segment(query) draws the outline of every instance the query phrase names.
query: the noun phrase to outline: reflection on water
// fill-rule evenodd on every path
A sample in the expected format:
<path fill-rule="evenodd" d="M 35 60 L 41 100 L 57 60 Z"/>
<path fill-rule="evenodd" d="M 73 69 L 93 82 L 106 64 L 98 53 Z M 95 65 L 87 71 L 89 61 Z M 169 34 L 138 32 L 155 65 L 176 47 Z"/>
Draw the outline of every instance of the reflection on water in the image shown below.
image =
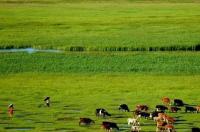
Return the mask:
<path fill-rule="evenodd" d="M 30 48 L 25 48 L 23 49 L 0 49 L 0 52 L 26 52 L 32 54 L 30 53 L 41 52 L 45 52 L 58 53 L 63 52 L 60 50 L 55 50 L 49 49 L 45 50 Z"/>

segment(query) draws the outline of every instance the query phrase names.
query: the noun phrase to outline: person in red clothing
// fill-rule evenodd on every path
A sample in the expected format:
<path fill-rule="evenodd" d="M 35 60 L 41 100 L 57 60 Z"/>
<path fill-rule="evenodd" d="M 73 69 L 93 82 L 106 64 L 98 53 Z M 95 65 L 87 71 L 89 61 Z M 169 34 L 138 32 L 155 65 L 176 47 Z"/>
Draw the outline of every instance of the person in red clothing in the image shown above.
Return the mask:
<path fill-rule="evenodd" d="M 8 107 L 8 111 L 9 117 L 13 117 L 14 111 L 14 105 L 12 104 L 11 103 Z"/>

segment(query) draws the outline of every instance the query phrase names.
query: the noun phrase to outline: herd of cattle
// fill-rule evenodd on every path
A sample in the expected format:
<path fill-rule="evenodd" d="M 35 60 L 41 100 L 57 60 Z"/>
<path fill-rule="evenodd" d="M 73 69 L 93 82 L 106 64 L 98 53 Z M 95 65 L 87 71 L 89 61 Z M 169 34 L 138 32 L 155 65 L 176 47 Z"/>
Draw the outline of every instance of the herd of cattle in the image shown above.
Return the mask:
<path fill-rule="evenodd" d="M 186 104 L 180 99 L 174 99 L 172 103 L 168 97 L 163 97 L 162 100 L 163 105 L 156 105 L 155 110 L 150 112 L 149 111 L 149 107 L 146 105 L 137 105 L 134 111 L 130 111 L 129 107 L 125 104 L 121 104 L 119 107 L 119 110 L 127 112 L 133 112 L 133 117 L 127 119 L 128 124 L 130 127 L 130 131 L 133 132 L 139 132 L 141 131 L 140 118 L 150 119 L 156 122 L 156 132 L 174 132 L 176 131 L 174 125 L 174 124 L 176 121 L 176 119 L 166 114 L 166 110 L 175 113 L 181 110 L 182 109 L 184 109 L 186 113 L 189 112 L 193 112 L 197 113 L 200 112 L 200 106 L 193 106 Z M 118 131 L 120 130 L 117 124 L 113 122 L 104 121 L 101 125 L 105 130 L 109 132 L 113 130 Z M 111 115 L 111 114 L 103 108 L 100 108 L 96 109 L 95 113 L 97 117 L 103 117 L 103 118 L 112 116 Z M 89 118 L 80 118 L 79 125 L 90 125 L 95 124 L 95 121 Z M 192 132 L 200 132 L 200 128 L 195 128 L 197 127 L 191 129 Z"/>

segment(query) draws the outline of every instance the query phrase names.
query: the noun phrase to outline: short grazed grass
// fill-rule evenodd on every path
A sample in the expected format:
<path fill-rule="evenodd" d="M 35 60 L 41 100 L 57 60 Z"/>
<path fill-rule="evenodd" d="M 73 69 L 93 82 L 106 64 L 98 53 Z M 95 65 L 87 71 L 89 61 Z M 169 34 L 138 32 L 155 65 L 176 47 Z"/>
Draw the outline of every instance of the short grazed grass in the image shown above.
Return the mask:
<path fill-rule="evenodd" d="M 89 132 L 95 131 L 100 132 L 104 131 L 100 127 L 101 122 L 105 120 L 113 121 L 117 123 L 123 132 L 130 131 L 126 121 L 128 117 L 132 117 L 132 113 L 125 113 L 118 111 L 117 107 L 121 103 L 127 103 L 132 111 L 134 109 L 136 104 L 148 104 L 152 111 L 156 104 L 161 104 L 161 98 L 166 95 L 172 99 L 177 98 L 183 99 L 187 103 L 193 105 L 197 105 L 200 101 L 198 97 L 199 89 L 200 85 L 199 80 L 199 75 L 184 75 L 180 76 L 172 75 L 152 75 L 130 74 L 110 74 L 106 73 L 102 74 L 44 74 L 23 73 L 25 74 L 13 74 L 0 76 L 0 91 L 1 95 L 0 100 L 1 117 L 0 120 L 2 124 L 0 130 L 3 131 L 8 131 L 12 130 L 12 127 L 22 127 L 33 128 L 32 131 L 58 131 L 62 129 L 67 131 L 82 131 Z M 185 114 L 183 108 L 182 111 L 177 114 L 167 113 L 179 120 L 175 125 L 178 132 L 189 132 L 191 127 L 198 126 L 200 125 L 199 120 L 200 114 L 190 113 Z M 107 109 L 112 114 L 111 118 L 103 119 L 96 118 L 94 112 L 97 107 L 102 107 Z M 79 117 L 90 117 L 96 121 L 96 125 L 89 127 L 79 127 L 78 125 Z M 141 119 L 142 130 L 148 132 L 155 131 L 155 123 L 151 120 L 147 120 Z M 16 111 L 13 119 L 9 119 L 7 113 L 7 105 L 14 102 Z M 46 108 L 43 104 L 43 98 L 46 96 L 50 96 L 52 100 L 52 108 Z"/>

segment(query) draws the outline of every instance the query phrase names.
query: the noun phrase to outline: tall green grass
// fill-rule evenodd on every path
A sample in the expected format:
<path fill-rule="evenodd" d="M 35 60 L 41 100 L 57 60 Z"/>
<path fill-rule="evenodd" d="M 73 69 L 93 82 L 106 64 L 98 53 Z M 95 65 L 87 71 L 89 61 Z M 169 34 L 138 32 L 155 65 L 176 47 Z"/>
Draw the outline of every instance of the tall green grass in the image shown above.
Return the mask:
<path fill-rule="evenodd" d="M 108 2 L 86 2 L 64 3 L 57 1 L 57 4 L 27 3 L 22 4 L 16 3 L 10 4 L 2 3 L 0 6 L 0 48 L 16 48 L 31 47 L 47 49 L 53 49 L 74 50 L 73 47 L 82 47 L 88 50 L 103 50 L 111 48 L 121 48 L 126 47 L 132 49 L 142 48 L 147 49 L 151 47 L 160 49 L 162 47 L 189 47 L 194 46 L 200 43 L 200 28 L 199 24 L 200 20 L 200 12 L 199 3 L 163 3 L 158 2 L 148 3 L 122 2 L 116 2 L 112 1 Z"/>
<path fill-rule="evenodd" d="M 119 72 L 132 73 L 137 73 L 160 74 L 200 74 L 200 53 L 184 52 L 167 52 L 161 53 L 152 52 L 120 53 L 105 53 L 101 52 L 97 53 L 90 53 L 84 52 L 82 53 L 35 53 L 31 54 L 25 53 L 0 53 L 0 73 L 2 74 L 19 73 L 23 72 L 56 73 L 102 73 L 106 72 L 113 73 Z"/>

